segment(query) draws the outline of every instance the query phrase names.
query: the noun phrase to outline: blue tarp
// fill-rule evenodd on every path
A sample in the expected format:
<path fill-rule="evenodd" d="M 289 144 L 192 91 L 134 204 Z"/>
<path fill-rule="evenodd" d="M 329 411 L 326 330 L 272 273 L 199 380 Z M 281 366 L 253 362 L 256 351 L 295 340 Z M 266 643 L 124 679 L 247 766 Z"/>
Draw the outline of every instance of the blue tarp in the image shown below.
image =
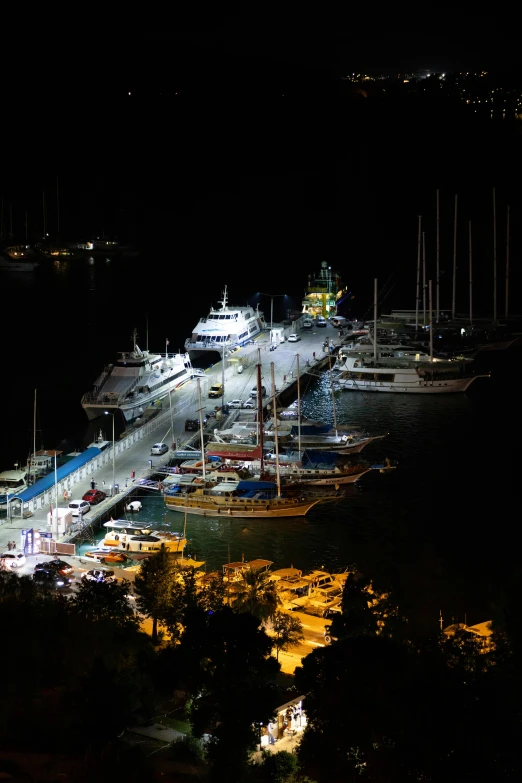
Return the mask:
<path fill-rule="evenodd" d="M 274 482 L 260 481 L 250 481 L 246 480 L 244 481 L 240 481 L 237 486 L 237 491 L 266 490 L 276 490 L 277 486 Z"/>
<path fill-rule="evenodd" d="M 301 425 L 301 435 L 313 435 L 322 434 L 331 430 L 332 426 L 328 424 L 320 426 L 314 425 Z M 299 427 L 297 425 L 293 425 L 291 430 L 292 434 L 297 436 L 299 431 Z"/>
<path fill-rule="evenodd" d="M 80 454 L 74 457 L 64 464 L 59 467 L 56 472 L 56 479 L 59 482 L 89 462 L 102 452 L 98 447 L 90 447 Z M 55 483 L 55 474 L 53 470 L 51 473 L 45 476 L 34 484 L 16 495 L 11 499 L 17 498 L 25 502 L 29 501 L 53 487 Z"/>

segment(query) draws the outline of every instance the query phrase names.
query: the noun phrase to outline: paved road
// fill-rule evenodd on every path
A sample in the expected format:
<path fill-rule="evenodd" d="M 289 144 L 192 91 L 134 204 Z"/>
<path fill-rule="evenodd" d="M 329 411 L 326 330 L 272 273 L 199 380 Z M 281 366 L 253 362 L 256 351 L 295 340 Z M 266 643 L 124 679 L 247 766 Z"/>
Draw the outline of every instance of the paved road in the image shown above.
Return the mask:
<path fill-rule="evenodd" d="M 308 361 L 311 373 L 315 364 L 324 357 L 323 342 L 329 337 L 334 344 L 339 342 L 338 331 L 329 325 L 325 328 L 300 331 L 301 339 L 296 343 L 281 342 L 275 351 L 270 351 L 269 334 L 265 333 L 258 339 L 255 346 L 248 346 L 234 353 L 225 374 L 225 394 L 223 399 L 208 399 L 207 392 L 211 384 L 222 379 L 221 362 L 207 371 L 200 385 L 203 409 L 207 412 L 213 411 L 214 407 L 235 398 L 246 399 L 257 381 L 257 362 L 261 361 L 263 383 L 271 395 L 271 363 L 274 362 L 274 379 L 276 387 L 279 391 L 295 377 L 297 369 L 296 354 L 300 355 L 300 371 L 305 372 Z M 158 415 L 158 427 L 147 436 L 117 456 L 115 460 L 115 482 L 121 489 L 130 488 L 134 483 L 130 477 L 134 471 L 136 481 L 150 473 L 151 467 L 155 468 L 167 462 L 171 455 L 171 451 L 161 457 L 151 457 L 150 450 L 154 443 L 164 441 L 170 446 L 174 439 L 179 447 L 187 443 L 194 434 L 184 432 L 184 423 L 187 418 L 196 418 L 199 406 L 197 388 L 197 379 L 193 379 L 173 395 L 172 418 L 168 409 Z M 30 519 L 0 517 L 0 546 L 12 539 L 19 545 L 21 530 L 30 526 L 40 530 L 47 530 L 49 509 L 39 509 Z M 93 476 L 98 489 L 107 490 L 113 483 L 113 467 L 110 461 Z M 81 498 L 91 486 L 91 476 L 74 487 L 74 499 Z M 237 371 L 239 357 L 247 357 L 250 363 L 240 375 Z M 114 499 L 109 499 L 96 510 L 111 509 Z M 58 496 L 58 507 L 65 508 L 69 502 Z"/>

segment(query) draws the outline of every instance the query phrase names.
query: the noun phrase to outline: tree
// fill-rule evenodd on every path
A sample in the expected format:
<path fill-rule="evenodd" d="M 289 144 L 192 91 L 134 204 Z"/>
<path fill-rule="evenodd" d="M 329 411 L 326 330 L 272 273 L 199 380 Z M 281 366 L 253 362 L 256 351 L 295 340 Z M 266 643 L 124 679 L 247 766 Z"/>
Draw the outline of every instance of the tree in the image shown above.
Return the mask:
<path fill-rule="evenodd" d="M 279 601 L 275 584 L 269 577 L 268 572 L 257 569 L 249 569 L 244 571 L 240 580 L 236 588 L 235 599 L 233 605 L 234 611 L 242 613 L 248 612 L 262 621 L 266 620 L 276 612 Z"/>
<path fill-rule="evenodd" d="M 293 754 L 283 750 L 276 753 L 268 752 L 263 752 L 262 757 L 262 769 L 265 781 L 272 783 L 286 783 L 295 780 L 295 776 L 298 770 L 297 757 Z"/>
<path fill-rule="evenodd" d="M 129 590 L 128 583 L 109 582 L 95 582 L 87 580 L 82 580 L 76 594 L 71 602 L 73 611 L 83 618 L 98 622 L 107 622 L 118 628 L 138 629 L 140 624 L 139 619 L 130 603 L 128 596 Z"/>
<path fill-rule="evenodd" d="M 276 612 L 272 618 L 272 628 L 274 632 L 274 645 L 276 649 L 276 658 L 278 661 L 279 651 L 285 651 L 301 642 L 304 638 L 302 624 L 298 618 L 283 612 Z"/>
<path fill-rule="evenodd" d="M 226 601 L 227 586 L 221 573 L 217 573 L 207 582 L 200 588 L 198 595 L 198 605 L 205 611 L 210 611 L 214 612 L 222 609 Z"/>
<path fill-rule="evenodd" d="M 152 619 L 152 640 L 155 645 L 158 641 L 158 622 L 170 614 L 174 583 L 174 564 L 166 548 L 163 544 L 156 553 L 143 561 L 140 572 L 135 576 L 134 591 L 136 595 L 136 601 L 139 611 Z"/>
<path fill-rule="evenodd" d="M 206 614 L 200 610 L 192 612 L 186 617 L 186 627 L 177 650 L 179 662 L 188 662 L 184 672 L 192 700 L 191 715 L 194 735 L 199 737 L 208 732 L 214 737 L 208 753 L 213 763 L 213 777 L 217 780 L 241 780 L 246 768 L 250 751 L 254 749 L 258 741 L 258 726 L 272 719 L 278 701 L 274 683 L 280 665 L 271 657 L 272 640 L 260 627 L 259 620 L 248 613 L 235 613 L 227 606 L 218 612 Z"/>

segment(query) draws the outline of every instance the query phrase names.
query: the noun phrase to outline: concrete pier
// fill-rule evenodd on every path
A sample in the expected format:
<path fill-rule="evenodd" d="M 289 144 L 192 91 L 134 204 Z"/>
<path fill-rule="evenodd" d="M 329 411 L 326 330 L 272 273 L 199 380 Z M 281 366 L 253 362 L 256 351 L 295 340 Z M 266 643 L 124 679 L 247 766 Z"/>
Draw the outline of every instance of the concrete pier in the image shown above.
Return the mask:
<path fill-rule="evenodd" d="M 95 482 L 97 488 L 109 494 L 114 482 L 119 488 L 118 494 L 93 507 L 82 523 L 99 524 L 101 519 L 118 516 L 130 498 L 138 489 L 140 480 L 150 478 L 171 459 L 173 442 L 181 449 L 195 434 L 184 430 L 185 419 L 198 417 L 197 379 L 194 379 L 172 394 L 170 407 L 168 397 L 164 398 L 159 414 L 115 444 L 114 457 L 112 444 L 75 475 L 75 483 L 70 488 L 72 499 L 80 499 L 91 487 L 91 481 Z M 329 324 L 326 328 L 297 329 L 300 341 L 279 343 L 275 350 L 270 350 L 270 333 L 265 331 L 253 344 L 239 349 L 225 359 L 224 373 L 222 362 L 218 360 L 200 379 L 202 405 L 207 413 L 235 398 L 246 399 L 257 382 L 257 364 L 261 362 L 263 383 L 267 390 L 267 403 L 271 402 L 272 389 L 270 364 L 274 362 L 274 380 L 278 396 L 286 406 L 297 397 L 297 366 L 296 355 L 299 354 L 300 374 L 304 382 L 328 366 L 327 354 L 323 344 L 329 338 L 333 347 L 338 348 L 340 344 L 339 331 Z M 41 531 L 49 531 L 48 518 L 50 507 L 66 508 L 71 500 L 64 500 L 64 490 L 61 484 L 57 492 L 53 486 L 38 499 L 17 507 L 10 502 L 8 515 L 4 505 L 0 511 L 0 546 L 7 549 L 7 542 L 14 540 L 19 547 L 22 529 L 32 528 Z M 208 389 L 214 383 L 222 381 L 224 374 L 225 392 L 222 398 L 208 399 Z M 151 446 L 157 442 L 165 442 L 169 447 L 169 452 L 161 456 L 151 456 Z M 285 339 L 292 332 L 292 328 L 284 328 Z M 57 540 L 71 541 L 69 534 Z"/>

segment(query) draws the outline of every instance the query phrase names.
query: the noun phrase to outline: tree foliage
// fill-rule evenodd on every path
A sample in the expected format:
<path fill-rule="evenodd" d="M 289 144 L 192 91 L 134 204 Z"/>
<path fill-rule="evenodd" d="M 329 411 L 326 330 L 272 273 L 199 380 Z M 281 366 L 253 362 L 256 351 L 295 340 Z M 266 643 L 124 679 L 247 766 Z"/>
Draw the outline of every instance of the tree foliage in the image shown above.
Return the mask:
<path fill-rule="evenodd" d="M 73 611 L 83 618 L 96 622 L 110 623 L 116 627 L 121 628 L 138 630 L 140 623 L 139 618 L 136 614 L 128 596 L 130 588 L 128 582 L 96 582 L 84 580 L 80 584 L 72 601 Z"/>
<path fill-rule="evenodd" d="M 164 621 L 168 617 L 172 621 L 175 580 L 174 575 L 175 565 L 166 547 L 162 546 L 156 553 L 143 561 L 140 572 L 136 574 L 134 585 L 137 606 L 140 612 L 151 618 L 153 623 L 152 634 L 152 640 L 155 645 L 158 641 L 158 621 Z"/>
<path fill-rule="evenodd" d="M 274 643 L 277 652 L 276 656 L 278 661 L 279 651 L 285 651 L 298 644 L 304 639 L 302 622 L 297 618 L 290 614 L 283 612 L 276 612 L 271 619 Z"/>
<path fill-rule="evenodd" d="M 219 780 L 240 780 L 245 772 L 249 753 L 259 740 L 256 727 L 272 719 L 277 700 L 274 682 L 279 666 L 271 656 L 272 641 L 260 627 L 258 619 L 247 613 L 236 613 L 226 607 L 210 615 L 200 610 L 187 614 L 185 631 L 180 642 L 177 661 L 187 662 L 187 684 L 192 698 L 191 717 L 195 736 L 212 733 L 213 742 L 209 748 L 209 756 L 213 762 L 214 777 Z"/>
<path fill-rule="evenodd" d="M 249 568 L 243 572 L 240 580 L 235 586 L 233 604 L 234 612 L 248 612 L 262 621 L 266 620 L 276 612 L 279 601 L 275 583 L 269 577 L 268 572 Z"/>

